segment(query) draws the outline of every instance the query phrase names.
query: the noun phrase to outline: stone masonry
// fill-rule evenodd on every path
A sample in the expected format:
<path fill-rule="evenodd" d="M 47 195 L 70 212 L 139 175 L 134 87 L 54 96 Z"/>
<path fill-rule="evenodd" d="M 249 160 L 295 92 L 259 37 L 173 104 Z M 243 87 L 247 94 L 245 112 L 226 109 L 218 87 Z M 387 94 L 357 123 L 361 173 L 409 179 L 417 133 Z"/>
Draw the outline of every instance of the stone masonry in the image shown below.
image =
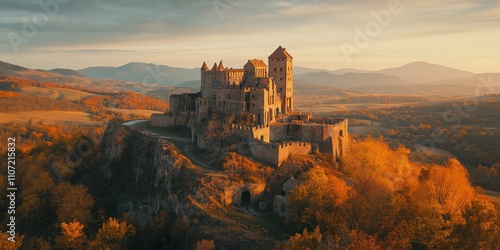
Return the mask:
<path fill-rule="evenodd" d="M 233 135 L 238 138 L 228 143 L 246 143 L 253 157 L 258 160 L 278 166 L 291 155 L 305 155 L 315 152 L 319 152 L 330 155 L 334 161 L 339 160 L 344 154 L 349 143 L 348 136 L 348 121 L 344 119 L 314 119 L 309 115 L 293 112 L 293 58 L 286 50 L 280 46 L 268 58 L 268 66 L 262 60 L 251 59 L 240 69 L 226 68 L 222 61 L 215 63 L 211 69 L 204 62 L 201 68 L 201 92 L 178 95 L 172 95 L 170 99 L 170 110 L 165 114 L 151 116 L 151 125 L 157 127 L 185 126 L 191 128 L 193 141 L 202 149 L 214 149 L 211 145 L 197 134 L 198 130 L 189 122 L 193 117 L 199 123 L 206 121 L 212 114 L 223 113 L 240 115 L 245 114 L 251 117 L 252 126 L 229 125 Z"/>

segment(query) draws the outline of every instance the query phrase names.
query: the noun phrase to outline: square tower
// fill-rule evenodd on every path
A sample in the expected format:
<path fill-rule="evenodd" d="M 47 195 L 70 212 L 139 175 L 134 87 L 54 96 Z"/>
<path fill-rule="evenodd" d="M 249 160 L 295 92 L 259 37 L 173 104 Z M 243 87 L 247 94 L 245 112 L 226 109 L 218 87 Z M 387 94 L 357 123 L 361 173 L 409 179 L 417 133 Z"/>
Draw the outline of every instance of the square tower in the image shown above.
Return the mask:
<path fill-rule="evenodd" d="M 274 78 L 277 87 L 277 91 L 281 97 L 282 105 L 281 109 L 283 114 L 288 114 L 293 112 L 293 58 L 285 49 L 280 46 L 268 57 L 269 72 L 269 76 Z"/>

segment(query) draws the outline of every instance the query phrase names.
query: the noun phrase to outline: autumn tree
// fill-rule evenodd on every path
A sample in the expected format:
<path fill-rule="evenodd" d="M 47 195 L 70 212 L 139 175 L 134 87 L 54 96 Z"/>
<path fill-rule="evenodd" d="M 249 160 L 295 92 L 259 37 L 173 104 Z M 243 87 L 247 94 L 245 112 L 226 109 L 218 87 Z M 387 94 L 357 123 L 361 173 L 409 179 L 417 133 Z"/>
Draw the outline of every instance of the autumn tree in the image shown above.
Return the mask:
<path fill-rule="evenodd" d="M 47 219 L 49 210 L 49 195 L 54 186 L 54 182 L 51 176 L 37 163 L 29 163 L 24 161 L 27 165 L 25 170 L 22 173 L 22 178 L 20 178 L 20 186 L 22 191 L 20 194 L 21 204 L 19 207 L 19 213 L 23 218 L 40 222 Z"/>
<path fill-rule="evenodd" d="M 323 237 L 318 226 L 312 231 L 310 233 L 306 227 L 301 234 L 298 233 L 285 242 L 283 249 L 288 250 L 295 250 L 314 249 L 318 249 L 322 244 L 322 237 Z"/>
<path fill-rule="evenodd" d="M 124 221 L 120 222 L 115 218 L 109 218 L 107 222 L 103 223 L 96 236 L 94 240 L 90 244 L 93 249 L 103 249 L 101 250 L 110 249 L 123 249 L 126 245 L 127 239 L 135 235 L 135 226 L 128 224 Z"/>
<path fill-rule="evenodd" d="M 493 249 L 500 246 L 500 211 L 496 209 L 494 204 L 487 200 L 483 199 L 482 200 L 476 199 L 463 208 L 462 214 L 464 222 L 460 223 L 454 227 L 450 237 L 456 245 L 456 249 Z"/>
<path fill-rule="evenodd" d="M 292 189 L 286 199 L 291 203 L 291 210 L 287 216 L 287 221 L 295 223 L 300 228 L 308 227 L 313 228 L 318 225 L 326 227 L 326 217 L 336 217 L 336 208 L 348 198 L 349 189 L 344 181 L 334 176 L 327 176 L 324 169 L 316 165 L 300 177 L 304 182 L 300 185 Z"/>
<path fill-rule="evenodd" d="M 215 244 L 213 240 L 207 240 L 203 239 L 203 240 L 198 241 L 195 248 L 197 250 L 215 250 Z"/>
<path fill-rule="evenodd" d="M 473 188 L 470 184 L 468 178 L 468 174 L 465 168 L 455 159 L 451 159 L 443 166 L 435 165 L 424 171 L 419 183 L 414 190 L 413 195 L 416 204 L 420 204 L 426 206 L 434 206 L 446 222 L 459 218 L 461 211 L 465 205 L 471 202 L 474 197 L 475 193 Z"/>
<path fill-rule="evenodd" d="M 91 209 L 94 204 L 94 200 L 92 196 L 88 193 L 87 187 L 80 185 L 72 185 L 68 182 L 62 182 L 57 185 L 54 189 L 52 193 L 52 202 L 56 208 L 57 220 L 59 223 L 64 222 L 70 222 L 76 220 L 80 221 L 83 225 L 87 225 L 92 219 L 91 213 Z"/>
<path fill-rule="evenodd" d="M 83 249 L 87 239 L 85 234 L 83 230 L 85 226 L 76 220 L 68 223 L 62 222 L 60 226 L 61 228 L 61 233 L 56 239 L 56 247 L 63 249 Z"/>
<path fill-rule="evenodd" d="M 15 242 L 10 241 L 8 237 L 12 237 L 7 233 L 2 231 L 0 231 L 0 250 L 15 250 L 19 249 L 22 245 L 22 244 L 24 237 L 25 236 L 16 236 Z"/>

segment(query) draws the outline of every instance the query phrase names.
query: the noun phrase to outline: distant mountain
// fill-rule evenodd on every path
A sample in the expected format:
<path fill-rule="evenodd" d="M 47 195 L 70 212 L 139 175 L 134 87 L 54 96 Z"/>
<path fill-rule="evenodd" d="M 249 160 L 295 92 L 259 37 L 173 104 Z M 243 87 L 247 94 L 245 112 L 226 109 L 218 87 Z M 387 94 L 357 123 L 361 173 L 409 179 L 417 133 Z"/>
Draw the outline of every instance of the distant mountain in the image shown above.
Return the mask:
<path fill-rule="evenodd" d="M 179 87 L 184 87 L 189 88 L 200 91 L 201 84 L 200 80 L 196 80 L 192 81 L 187 81 L 182 83 L 176 86 Z"/>
<path fill-rule="evenodd" d="M 329 87 L 346 89 L 363 86 L 380 85 L 411 85 L 412 83 L 403 80 L 395 76 L 388 76 L 383 74 L 377 73 L 348 73 L 340 75 L 335 75 L 331 73 L 325 72 L 319 72 L 317 73 L 308 73 L 301 75 L 295 76 L 295 79 L 302 82 L 302 83 L 320 86 L 327 86 Z"/>
<path fill-rule="evenodd" d="M 295 81 L 294 84 L 294 93 L 297 97 L 302 96 L 323 96 L 327 95 L 331 97 L 346 97 L 350 96 L 357 95 L 357 93 L 353 93 L 347 90 L 343 89 L 329 87 L 325 86 L 321 86 L 313 85 L 299 81 Z"/>
<path fill-rule="evenodd" d="M 323 69 L 310 68 L 304 67 L 299 67 L 297 66 L 293 68 L 293 71 L 294 75 L 299 75 L 309 73 L 325 72 L 329 72 L 329 70 Z"/>
<path fill-rule="evenodd" d="M 500 73 L 490 73 L 488 74 L 479 74 L 472 77 L 468 77 L 459 79 L 440 81 L 427 84 L 399 85 L 377 85 L 356 87 L 348 90 L 365 93 L 384 94 L 400 94 L 423 95 L 459 96 L 473 96 L 495 94 L 500 94 Z"/>
<path fill-rule="evenodd" d="M 162 86 L 172 86 L 180 84 L 187 81 L 200 80 L 200 70 L 197 68 L 192 69 L 172 67 L 163 65 L 158 65 L 147 63 L 132 62 L 119 67 L 92 67 L 83 69 L 77 71 L 88 77 L 102 79 L 113 79 L 133 82 L 150 83 Z"/>
<path fill-rule="evenodd" d="M 393 76 L 396 76 L 406 81 L 416 83 L 428 83 L 453 79 L 456 79 L 475 76 L 475 74 L 473 73 L 444 66 L 425 62 L 413 62 L 406 65 L 399 67 L 386 69 L 378 71 L 380 73 Z"/>
<path fill-rule="evenodd" d="M 75 76 L 85 78 L 87 77 L 76 71 L 69 69 L 56 68 L 48 71 L 53 72 L 68 76 Z"/>
<path fill-rule="evenodd" d="M 330 71 L 331 73 L 339 75 L 349 73 L 375 73 L 375 71 L 369 70 L 356 69 L 350 68 L 341 68 L 336 70 Z"/>
<path fill-rule="evenodd" d="M 64 69 L 56 69 L 48 71 L 44 70 L 30 69 L 0 61 L 0 74 L 24 78 L 29 80 L 41 82 L 51 82 L 60 84 L 83 85 L 88 85 L 94 82 L 93 80 L 87 77 L 82 75 L 75 71 Z"/>
<path fill-rule="evenodd" d="M 334 70 L 319 69 L 302 67 L 294 67 L 294 75 L 300 75 L 308 73 L 314 73 L 325 72 L 333 74 L 338 75 L 349 73 L 372 73 L 375 71 L 367 70 L 355 69 L 349 68 L 345 68 Z"/>

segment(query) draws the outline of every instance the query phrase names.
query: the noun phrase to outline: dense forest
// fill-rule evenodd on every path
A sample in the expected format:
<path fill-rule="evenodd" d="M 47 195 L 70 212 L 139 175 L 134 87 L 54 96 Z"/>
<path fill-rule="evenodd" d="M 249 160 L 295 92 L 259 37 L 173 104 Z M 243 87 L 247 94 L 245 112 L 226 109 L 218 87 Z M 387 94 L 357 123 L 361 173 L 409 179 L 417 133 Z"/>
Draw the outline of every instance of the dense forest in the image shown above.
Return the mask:
<path fill-rule="evenodd" d="M 272 196 L 291 175 L 303 182 L 291 190 L 287 196 L 292 208 L 285 218 L 285 224 L 298 233 L 291 233 L 288 240 L 278 240 L 270 249 L 430 249 L 495 249 L 500 243 L 500 206 L 482 194 L 470 184 L 466 170 L 455 158 L 441 164 L 414 163 L 409 158 L 410 150 L 402 146 L 392 150 L 387 143 L 367 137 L 352 144 L 349 155 L 338 165 L 330 163 L 325 155 L 315 155 L 304 157 L 292 157 L 279 169 L 267 166 L 235 153 L 224 153 L 214 166 L 232 179 L 243 182 L 266 183 L 273 191 L 268 194 Z M 16 244 L 8 241 L 5 231 L 1 234 L 0 245 L 7 249 L 183 249 L 185 234 L 192 222 L 187 222 L 168 213 L 158 213 L 151 223 L 141 227 L 130 222 L 126 213 L 117 213 L 115 199 L 106 192 L 109 184 L 100 173 L 101 150 L 100 144 L 105 128 L 62 125 L 27 124 L 17 126 L 3 127 L 1 137 L 18 134 L 21 141 L 31 141 L 30 147 L 19 147 L 17 151 L 19 192 L 18 197 L 18 236 Z M 196 249 L 216 249 L 218 242 L 208 238 L 196 242 Z M 2 176 L 0 183 L 3 208 L 6 204 L 6 178 Z M 222 208 L 215 199 L 209 207 Z M 5 223 L 7 214 L 3 213 L 0 222 Z M 6 154 L 1 154 L 0 161 L 5 162 Z"/>
<path fill-rule="evenodd" d="M 333 114 L 349 118 L 353 121 L 350 125 L 365 125 L 364 120 L 380 123 L 379 127 L 384 129 L 377 132 L 373 136 L 381 136 L 394 147 L 401 144 L 409 148 L 415 148 L 415 145 L 423 145 L 432 149 L 443 149 L 451 153 L 467 166 L 471 173 L 474 183 L 493 190 L 500 190 L 500 132 L 500 95 L 490 95 L 466 100 L 462 102 L 452 102 L 395 108 L 377 109 L 368 109 L 340 112 Z M 421 160 L 427 160 L 430 158 L 422 158 Z"/>
<path fill-rule="evenodd" d="M 91 91 L 81 88 L 50 83 L 36 82 L 20 78 L 5 76 L 0 76 L 0 111 L 5 113 L 14 112 L 37 111 L 80 111 L 90 113 L 93 120 L 100 121 L 105 121 L 113 119 L 121 120 L 142 119 L 148 119 L 148 117 L 140 117 L 132 114 L 128 115 L 111 110 L 112 108 L 121 109 L 150 110 L 157 111 L 166 111 L 169 105 L 164 101 L 153 98 L 142 94 L 130 92 L 101 92 Z M 76 100 L 55 99 L 48 97 L 38 96 L 21 92 L 22 87 L 31 87 L 54 88 L 75 90 L 95 95 Z"/>

